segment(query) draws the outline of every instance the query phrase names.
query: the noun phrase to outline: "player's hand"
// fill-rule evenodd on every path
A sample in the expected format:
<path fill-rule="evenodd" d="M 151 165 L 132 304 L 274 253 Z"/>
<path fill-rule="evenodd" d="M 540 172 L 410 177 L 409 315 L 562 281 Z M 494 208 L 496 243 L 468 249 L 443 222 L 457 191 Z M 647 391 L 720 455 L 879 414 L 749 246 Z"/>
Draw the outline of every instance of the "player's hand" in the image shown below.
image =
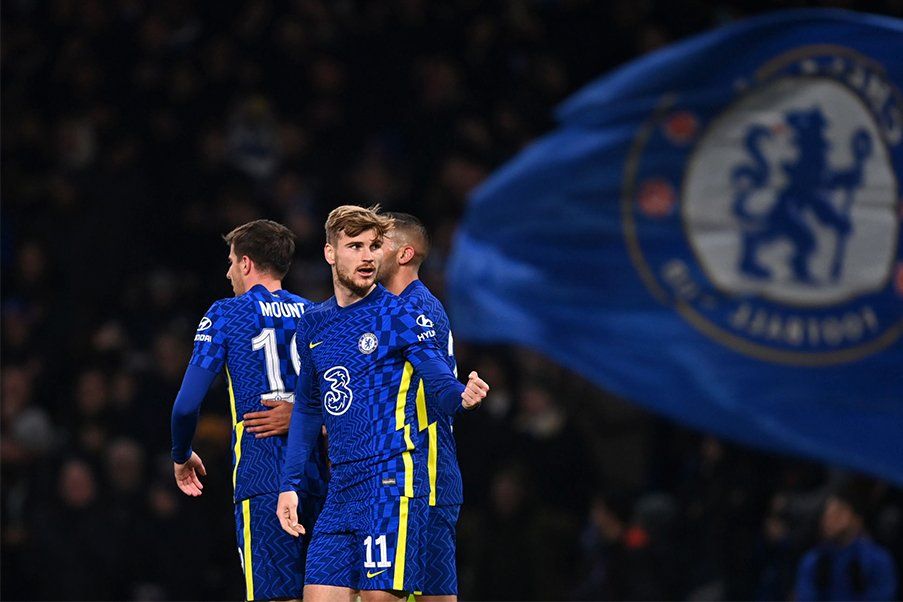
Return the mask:
<path fill-rule="evenodd" d="M 276 512 L 283 530 L 294 537 L 298 537 L 306 532 L 303 526 L 298 521 L 297 509 L 298 505 L 298 496 L 296 492 L 292 491 L 280 492 L 278 500 Z"/>
<path fill-rule="evenodd" d="M 187 495 L 194 497 L 200 496 L 202 493 L 203 485 L 200 480 L 199 476 L 206 476 L 206 470 L 200 457 L 193 451 L 190 457 L 184 464 L 174 463 L 174 473 L 176 482 L 181 491 Z"/>
<path fill-rule="evenodd" d="M 469 375 L 465 390 L 462 393 L 462 404 L 465 409 L 471 409 L 477 407 L 486 396 L 489 390 L 488 384 L 479 377 L 476 371 L 472 371 Z"/>
<path fill-rule="evenodd" d="M 261 403 L 272 409 L 256 412 L 250 412 L 243 415 L 245 431 L 254 434 L 255 438 L 264 438 L 279 435 L 287 435 L 293 410 L 293 404 L 287 401 L 269 400 L 262 400 Z"/>

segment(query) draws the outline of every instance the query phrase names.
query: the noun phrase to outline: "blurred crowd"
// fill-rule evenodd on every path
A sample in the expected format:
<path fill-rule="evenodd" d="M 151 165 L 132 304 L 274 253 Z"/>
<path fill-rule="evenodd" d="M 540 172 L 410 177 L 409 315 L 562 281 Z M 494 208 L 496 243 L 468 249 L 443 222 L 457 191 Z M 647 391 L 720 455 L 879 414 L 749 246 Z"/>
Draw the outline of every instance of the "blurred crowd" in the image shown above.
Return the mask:
<path fill-rule="evenodd" d="M 2 4 L 2 347 L 2 488 L 2 599 L 181 600 L 240 599 L 244 593 L 232 518 L 228 409 L 222 382 L 207 397 L 195 443 L 209 470 L 203 497 L 188 500 L 173 485 L 168 418 L 191 348 L 194 326 L 212 301 L 232 293 L 225 278 L 227 250 L 219 235 L 258 216 L 282 221 L 298 234 L 298 253 L 285 288 L 316 301 L 328 297 L 332 286 L 322 255 L 322 221 L 333 206 L 354 201 L 414 213 L 426 221 L 436 244 L 422 276 L 441 298 L 444 261 L 469 192 L 498 165 L 551 126 L 551 109 L 582 84 L 631 58 L 716 24 L 792 3 L 619 0 L 392 1 L 320 0 L 211 2 L 119 0 L 9 0 Z M 847 475 L 816 464 L 758 453 L 677 427 L 610 396 L 530 350 L 457 344 L 459 365 L 477 368 L 494 390 L 483 408 L 455 425 L 467 497 L 459 527 L 460 592 L 463 599 L 790 599 L 802 555 L 822 538 L 824 500 Z M 883 483 L 859 478 L 857 509 L 873 537 L 903 561 L 903 493 Z M 869 2 L 868 10 L 902 14 L 903 1 Z"/>

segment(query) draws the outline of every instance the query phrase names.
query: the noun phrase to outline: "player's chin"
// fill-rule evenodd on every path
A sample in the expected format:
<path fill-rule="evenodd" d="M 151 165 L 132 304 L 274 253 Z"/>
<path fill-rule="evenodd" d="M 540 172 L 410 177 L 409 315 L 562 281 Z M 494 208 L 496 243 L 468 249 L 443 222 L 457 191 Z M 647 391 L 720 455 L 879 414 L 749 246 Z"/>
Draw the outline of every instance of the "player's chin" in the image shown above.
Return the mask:
<path fill-rule="evenodd" d="M 373 285 L 376 280 L 377 276 L 376 270 L 367 271 L 359 270 L 355 274 L 355 282 L 358 287 L 362 289 L 366 289 Z"/>

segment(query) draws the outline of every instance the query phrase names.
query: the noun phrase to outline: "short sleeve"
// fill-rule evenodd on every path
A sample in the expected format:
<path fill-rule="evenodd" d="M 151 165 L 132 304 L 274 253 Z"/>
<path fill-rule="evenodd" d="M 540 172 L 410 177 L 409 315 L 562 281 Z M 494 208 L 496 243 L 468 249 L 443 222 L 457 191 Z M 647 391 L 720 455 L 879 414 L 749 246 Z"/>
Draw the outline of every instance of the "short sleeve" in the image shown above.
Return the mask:
<path fill-rule="evenodd" d="M 198 326 L 194 338 L 194 348 L 189 364 L 216 373 L 222 370 L 226 360 L 227 354 L 228 315 L 223 300 L 214 303 L 205 314 Z"/>

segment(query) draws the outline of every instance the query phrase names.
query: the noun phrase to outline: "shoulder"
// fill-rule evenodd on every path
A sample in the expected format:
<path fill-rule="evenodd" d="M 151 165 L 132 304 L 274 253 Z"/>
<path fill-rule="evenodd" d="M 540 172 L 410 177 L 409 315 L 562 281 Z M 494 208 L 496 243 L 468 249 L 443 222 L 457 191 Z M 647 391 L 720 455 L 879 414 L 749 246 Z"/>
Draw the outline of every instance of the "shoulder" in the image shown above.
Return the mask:
<path fill-rule="evenodd" d="M 422 298 L 414 296 L 406 296 L 404 297 L 394 297 L 393 302 L 390 308 L 393 315 L 400 316 L 412 316 L 415 318 L 419 315 L 423 314 L 425 310 Z"/>
<path fill-rule="evenodd" d="M 422 288 L 424 292 L 424 301 L 423 306 L 431 312 L 431 317 L 437 320 L 443 320 L 448 322 L 447 313 L 443 304 L 431 291 L 424 286 Z"/>
<path fill-rule="evenodd" d="M 310 310 L 316 303 L 308 299 L 290 292 L 286 291 L 286 296 L 288 301 L 292 303 L 299 303 L 303 305 L 306 312 Z"/>
<path fill-rule="evenodd" d="M 310 301 L 306 301 L 304 315 L 307 316 L 319 316 L 321 317 L 329 313 L 334 309 L 328 300 L 321 303 L 318 303 Z"/>
<path fill-rule="evenodd" d="M 444 316 L 446 312 L 441 302 L 429 289 L 421 280 L 415 280 L 410 286 L 404 297 L 411 299 L 422 308 L 432 314 L 440 314 Z M 436 315 L 431 317 L 437 318 L 441 316 Z"/>
<path fill-rule="evenodd" d="M 817 547 L 809 550 L 801 559 L 798 567 L 799 575 L 808 574 L 814 571 L 816 564 L 821 553 L 821 547 Z"/>
<path fill-rule="evenodd" d="M 863 538 L 861 543 L 863 555 L 869 559 L 873 563 L 879 565 L 887 565 L 889 566 L 893 564 L 893 560 L 888 550 L 873 540 L 869 539 Z"/>
<path fill-rule="evenodd" d="M 241 297 L 232 297 L 228 298 L 224 298 L 214 301 L 205 313 L 199 328 L 205 324 L 209 325 L 223 325 L 237 311 L 246 306 Z"/>
<path fill-rule="evenodd" d="M 297 322 L 297 330 L 300 332 L 313 331 L 334 313 L 334 305 L 327 301 L 320 303 L 312 303 L 304 306 L 304 310 L 300 318 Z"/>

